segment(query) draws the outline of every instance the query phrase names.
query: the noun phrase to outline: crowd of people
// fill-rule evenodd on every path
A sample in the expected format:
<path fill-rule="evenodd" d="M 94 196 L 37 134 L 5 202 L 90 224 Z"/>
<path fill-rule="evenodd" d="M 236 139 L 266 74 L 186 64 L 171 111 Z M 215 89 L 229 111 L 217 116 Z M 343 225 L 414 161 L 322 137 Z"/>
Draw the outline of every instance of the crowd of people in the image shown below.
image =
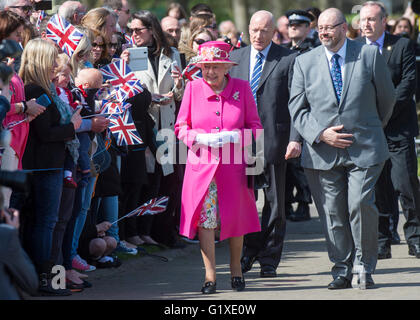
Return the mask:
<path fill-rule="evenodd" d="M 102 6 L 88 10 L 80 1 L 65 1 L 51 17 L 35 9 L 31 0 L 4 0 L 0 7 L 0 41 L 9 40 L 19 43 L 23 53 L 3 61 L 14 71 L 7 80 L 2 77 L 0 103 L 10 106 L 2 124 L 11 134 L 10 143 L 2 147 L 1 170 L 28 172 L 28 191 L 2 187 L 3 208 L 2 216 L 9 226 L 7 236 L 13 238 L 17 264 L 2 256 L 0 263 L 13 270 L 11 280 L 1 286 L 1 298 L 18 298 L 16 286 L 33 294 L 64 296 L 89 288 L 88 274 L 98 268 L 116 268 L 122 264 L 119 254 L 138 255 L 140 246 L 151 245 L 179 248 L 199 239 L 206 271 L 202 293 L 214 293 L 216 289 L 214 247 L 215 229 L 220 228 L 220 241 L 230 237 L 232 288 L 239 291 L 245 288 L 244 274 L 259 260 L 262 277 L 274 277 L 281 258 L 287 219 L 297 222 L 310 219 L 309 206 L 313 198 L 325 225 L 334 279 L 328 289 L 341 289 L 350 285 L 353 263 L 363 265 L 368 274 L 368 284 L 373 285 L 372 277 L 377 259 L 391 258 L 391 245 L 400 241 L 397 231 L 399 198 L 407 220 L 404 229 L 410 255 L 420 258 L 420 199 L 414 143 L 418 130 L 414 93 L 416 89 L 415 48 L 413 20 L 405 17 L 389 22 L 382 5 L 372 1 L 362 8 L 359 29 L 346 22 L 339 10 L 321 13 L 320 9 L 290 10 L 276 20 L 268 11 L 257 11 L 249 21 L 250 45 L 246 43 L 232 21 L 218 21 L 211 7 L 205 4 L 194 5 L 188 14 L 178 3 L 172 3 L 162 20 L 148 10 L 134 10 L 127 0 L 103 0 Z M 390 65 L 390 74 L 368 59 L 356 81 L 366 84 L 367 77 L 384 92 L 384 112 L 379 120 L 373 110 L 370 119 L 349 117 L 349 128 L 362 121 L 364 125 L 375 127 L 380 141 L 372 155 L 365 155 L 366 148 L 351 146 L 350 141 L 372 140 L 365 145 L 375 145 L 369 127 L 359 137 L 343 130 L 334 110 L 322 110 L 322 124 L 316 121 L 318 115 L 305 107 L 324 101 L 322 108 L 334 104 L 354 106 L 358 98 L 375 97 L 369 90 L 348 103 L 345 89 L 351 69 L 346 68 L 343 77 L 332 61 L 331 74 L 336 94 L 331 101 L 311 87 L 305 91 L 306 80 L 315 83 L 324 79 L 306 69 L 309 53 L 313 55 L 331 41 L 352 47 L 354 39 L 379 47 L 370 57 L 380 54 L 387 59 L 401 46 L 402 53 Z M 161 161 L 167 155 L 159 152 L 159 131 L 170 128 L 191 150 L 196 144 L 214 147 L 210 136 L 197 135 L 195 142 L 188 143 L 187 135 L 194 126 L 222 131 L 245 128 L 264 128 L 264 172 L 250 185 L 234 166 L 216 170 L 217 166 L 199 167 Z M 104 77 L 103 68 L 116 61 L 130 62 L 130 47 L 147 47 L 147 69 L 133 72 L 143 88 L 124 101 L 130 105 L 129 112 L 141 140 L 140 144 L 121 145 L 108 129 L 111 119 L 100 112 L 105 101 L 112 100 L 112 86 Z M 366 195 L 342 200 L 346 193 L 329 200 L 335 181 L 318 171 L 346 170 L 347 183 L 352 182 L 352 173 L 377 164 Z M 122 217 L 150 200 L 164 196 L 170 197 L 165 211 L 156 215 Z M 191 111 L 192 105 L 205 105 L 205 83 L 210 84 L 209 101 L 223 99 L 224 107 L 217 111 L 211 103 L 201 115 Z M 63 265 L 66 271 L 66 289 L 54 288 L 52 282 L 54 265 Z M 52 27 L 65 23 L 76 30 L 70 45 L 64 33 L 51 35 Z M 254 188 L 263 190 L 265 202 L 260 223 L 255 206 Z M 241 121 L 229 107 L 238 101 L 244 102 Z M 347 147 L 351 149 L 350 158 L 333 164 Z M 223 96 L 233 85 L 239 89 L 231 97 Z M 393 85 L 398 91 L 394 108 Z M 323 183 L 331 185 L 322 195 Z M 370 75 L 369 63 L 378 74 Z M 236 140 L 235 134 L 230 134 L 227 142 Z M 380 251 L 374 251 L 378 238 Z M 338 34 L 326 39 L 337 28 Z M 379 7 L 380 13 L 367 11 Z M 343 210 L 336 215 L 331 208 Z M 382 101 L 372 99 L 373 106 Z M 358 162 L 359 157 L 372 160 Z M 16 249 L 20 241 L 24 250 Z M 363 89 L 350 87 L 349 92 Z M 203 214 L 203 203 L 209 210 Z M 364 186 L 360 179 L 353 183 Z M 247 222 L 238 223 L 245 215 Z M 206 220 L 215 220 L 208 227 Z M 18 226 L 19 232 L 10 232 Z"/>

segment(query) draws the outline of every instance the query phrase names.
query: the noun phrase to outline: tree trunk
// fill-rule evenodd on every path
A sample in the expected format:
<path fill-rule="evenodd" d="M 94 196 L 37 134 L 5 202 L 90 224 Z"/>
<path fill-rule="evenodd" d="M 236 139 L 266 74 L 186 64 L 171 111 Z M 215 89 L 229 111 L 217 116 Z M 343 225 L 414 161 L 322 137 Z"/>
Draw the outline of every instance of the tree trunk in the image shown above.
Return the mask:
<path fill-rule="evenodd" d="M 244 33 L 243 37 L 243 41 L 249 43 L 249 36 L 248 29 L 249 21 L 248 8 L 248 4 L 247 0 L 232 0 L 232 6 L 233 12 L 234 22 L 236 26 L 239 31 Z"/>

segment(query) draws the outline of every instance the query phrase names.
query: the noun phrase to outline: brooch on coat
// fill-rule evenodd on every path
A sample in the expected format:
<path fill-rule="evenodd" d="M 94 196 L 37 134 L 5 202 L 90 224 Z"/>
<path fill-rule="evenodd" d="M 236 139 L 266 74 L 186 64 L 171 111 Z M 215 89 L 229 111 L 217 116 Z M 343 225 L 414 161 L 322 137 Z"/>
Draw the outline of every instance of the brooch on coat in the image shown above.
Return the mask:
<path fill-rule="evenodd" d="M 239 91 L 236 91 L 233 95 L 233 99 L 237 101 L 239 101 Z"/>

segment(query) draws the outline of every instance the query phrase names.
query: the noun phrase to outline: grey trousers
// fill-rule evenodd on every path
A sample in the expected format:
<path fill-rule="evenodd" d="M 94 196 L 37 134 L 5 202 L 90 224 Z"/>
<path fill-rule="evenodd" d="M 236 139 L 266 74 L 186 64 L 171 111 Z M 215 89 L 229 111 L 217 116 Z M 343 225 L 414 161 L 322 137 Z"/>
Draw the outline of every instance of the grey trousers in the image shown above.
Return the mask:
<path fill-rule="evenodd" d="M 383 167 L 383 163 L 367 168 L 356 167 L 348 156 L 342 156 L 331 170 L 325 170 L 304 169 L 325 233 L 329 258 L 334 265 L 332 269 L 332 275 L 334 279 L 341 276 L 351 280 L 353 265 L 363 265 L 368 273 L 373 274 L 377 265 L 378 245 L 378 212 L 375 202 L 374 188 Z"/>

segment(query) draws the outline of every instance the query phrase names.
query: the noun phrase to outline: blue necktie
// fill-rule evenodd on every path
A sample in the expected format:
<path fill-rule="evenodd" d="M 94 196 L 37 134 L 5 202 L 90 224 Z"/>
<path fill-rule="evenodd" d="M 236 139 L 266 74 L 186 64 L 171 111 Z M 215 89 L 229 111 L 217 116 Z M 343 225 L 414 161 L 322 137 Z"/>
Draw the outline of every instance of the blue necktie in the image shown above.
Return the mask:
<path fill-rule="evenodd" d="M 256 93 L 260 79 L 262 70 L 262 63 L 264 56 L 260 51 L 257 55 L 257 60 L 255 65 L 253 71 L 250 83 L 251 88 L 254 98 L 254 99 L 257 103 Z"/>
<path fill-rule="evenodd" d="M 342 92 L 342 88 L 343 84 L 342 79 L 341 68 L 339 62 L 340 55 L 336 54 L 334 54 L 332 58 L 332 78 L 335 91 L 337 98 L 339 104 L 340 102 Z"/>
<path fill-rule="evenodd" d="M 381 54 L 382 54 L 380 46 L 380 44 L 375 41 L 371 42 L 370 45 L 372 45 L 377 46 L 380 53 Z"/>

